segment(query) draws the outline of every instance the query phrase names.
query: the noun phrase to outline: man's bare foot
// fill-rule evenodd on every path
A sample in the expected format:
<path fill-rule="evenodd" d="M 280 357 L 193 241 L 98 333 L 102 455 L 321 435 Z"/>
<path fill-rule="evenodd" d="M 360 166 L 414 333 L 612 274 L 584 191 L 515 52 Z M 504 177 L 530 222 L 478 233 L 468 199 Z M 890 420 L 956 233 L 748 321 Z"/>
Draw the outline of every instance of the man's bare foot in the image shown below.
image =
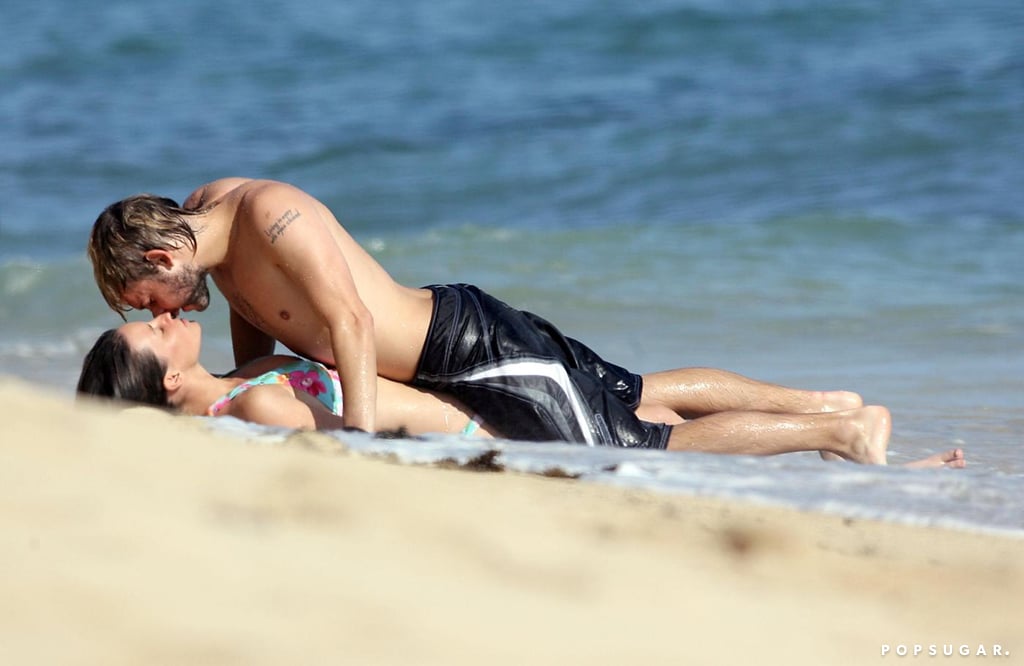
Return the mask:
<path fill-rule="evenodd" d="M 966 467 L 966 462 L 964 453 L 962 449 L 956 448 L 915 461 L 903 464 L 904 467 L 917 469 L 945 467 L 954 468 L 962 468 Z"/>
<path fill-rule="evenodd" d="M 835 460 L 844 459 L 859 463 L 883 465 L 887 464 L 887 448 L 891 430 L 891 416 L 889 410 L 880 406 L 867 406 L 835 414 L 846 419 L 843 429 L 844 435 L 840 440 L 840 446 L 835 450 L 820 450 L 820 456 L 825 460 Z"/>

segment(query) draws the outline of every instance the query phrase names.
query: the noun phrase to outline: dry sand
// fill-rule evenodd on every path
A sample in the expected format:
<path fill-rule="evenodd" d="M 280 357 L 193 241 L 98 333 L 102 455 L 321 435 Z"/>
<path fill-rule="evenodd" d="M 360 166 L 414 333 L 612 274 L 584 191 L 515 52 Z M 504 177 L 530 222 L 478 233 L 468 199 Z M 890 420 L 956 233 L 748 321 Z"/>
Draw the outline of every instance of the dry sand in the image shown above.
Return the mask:
<path fill-rule="evenodd" d="M 856 520 L 720 501 L 654 494 L 562 479 L 405 466 L 354 455 L 323 452 L 324 436 L 304 435 L 285 445 L 258 444 L 204 431 L 193 421 L 146 411 L 114 412 L 0 377 L 3 428 L 0 468 L 0 664 L 211 664 L 728 664 L 1013 663 L 1024 659 L 1024 540 Z M 924 654 L 898 658 L 897 645 L 912 651 L 917 644 Z"/>

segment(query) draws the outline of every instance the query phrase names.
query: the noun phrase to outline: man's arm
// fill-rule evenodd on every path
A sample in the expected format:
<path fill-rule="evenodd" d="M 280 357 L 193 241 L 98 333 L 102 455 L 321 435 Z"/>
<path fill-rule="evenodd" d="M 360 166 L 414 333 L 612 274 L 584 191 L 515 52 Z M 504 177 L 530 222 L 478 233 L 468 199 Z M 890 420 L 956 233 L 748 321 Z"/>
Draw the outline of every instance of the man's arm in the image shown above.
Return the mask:
<path fill-rule="evenodd" d="M 230 327 L 235 366 L 240 368 L 247 363 L 255 359 L 272 354 L 275 348 L 275 339 L 255 327 L 233 309 L 230 310 Z"/>
<path fill-rule="evenodd" d="M 376 413 L 377 366 L 373 317 L 358 294 L 348 263 L 327 225 L 336 222 L 322 218 L 316 199 L 298 189 L 282 183 L 268 182 L 247 194 L 251 199 L 245 203 L 244 217 L 254 224 L 279 268 L 299 287 L 329 331 L 334 361 L 341 377 L 343 392 L 343 417 L 345 426 L 375 431 Z"/>

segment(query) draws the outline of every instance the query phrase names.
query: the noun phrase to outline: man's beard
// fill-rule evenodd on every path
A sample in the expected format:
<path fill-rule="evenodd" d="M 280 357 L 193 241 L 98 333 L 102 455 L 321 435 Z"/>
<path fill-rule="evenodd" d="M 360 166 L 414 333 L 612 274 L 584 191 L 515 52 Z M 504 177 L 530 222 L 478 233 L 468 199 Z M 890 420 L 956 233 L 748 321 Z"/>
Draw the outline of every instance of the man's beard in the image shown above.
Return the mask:
<path fill-rule="evenodd" d="M 207 282 L 208 272 L 192 267 L 183 268 L 183 272 L 171 281 L 171 285 L 177 293 L 187 294 L 183 302 L 183 308 L 187 306 L 198 311 L 204 311 L 209 305 L 210 297 Z"/>

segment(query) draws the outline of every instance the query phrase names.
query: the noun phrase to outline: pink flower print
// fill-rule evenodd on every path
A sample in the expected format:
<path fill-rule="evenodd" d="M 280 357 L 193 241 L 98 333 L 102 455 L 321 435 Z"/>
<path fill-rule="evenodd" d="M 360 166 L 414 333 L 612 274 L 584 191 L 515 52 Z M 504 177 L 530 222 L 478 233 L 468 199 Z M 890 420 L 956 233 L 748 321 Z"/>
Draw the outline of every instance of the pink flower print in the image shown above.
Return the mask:
<path fill-rule="evenodd" d="M 326 387 L 320 379 L 319 374 L 315 371 L 294 371 L 288 374 L 289 383 L 295 388 L 300 389 L 314 397 L 326 392 Z"/>

